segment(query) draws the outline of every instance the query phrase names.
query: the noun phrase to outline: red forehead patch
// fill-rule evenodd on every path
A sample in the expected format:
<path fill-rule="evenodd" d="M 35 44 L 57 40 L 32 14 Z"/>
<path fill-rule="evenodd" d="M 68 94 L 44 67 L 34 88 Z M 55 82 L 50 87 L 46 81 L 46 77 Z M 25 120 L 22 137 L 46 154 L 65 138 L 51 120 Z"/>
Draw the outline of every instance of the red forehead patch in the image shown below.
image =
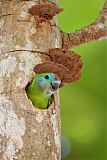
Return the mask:
<path fill-rule="evenodd" d="M 59 76 L 56 74 L 54 74 L 56 79 L 60 80 Z"/>

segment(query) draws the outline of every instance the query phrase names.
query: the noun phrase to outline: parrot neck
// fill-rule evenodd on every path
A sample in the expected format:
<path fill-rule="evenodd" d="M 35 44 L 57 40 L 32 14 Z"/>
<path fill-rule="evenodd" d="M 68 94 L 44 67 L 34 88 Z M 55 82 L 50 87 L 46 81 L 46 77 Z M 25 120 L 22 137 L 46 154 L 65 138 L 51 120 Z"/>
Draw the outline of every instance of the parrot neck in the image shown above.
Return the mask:
<path fill-rule="evenodd" d="M 39 107 L 37 108 L 46 109 L 49 103 L 49 101 L 51 97 L 52 96 L 50 96 L 46 94 L 40 89 L 38 88 L 37 83 L 33 83 L 29 85 L 26 89 L 27 94 L 28 98 L 32 101 L 33 105 Z"/>

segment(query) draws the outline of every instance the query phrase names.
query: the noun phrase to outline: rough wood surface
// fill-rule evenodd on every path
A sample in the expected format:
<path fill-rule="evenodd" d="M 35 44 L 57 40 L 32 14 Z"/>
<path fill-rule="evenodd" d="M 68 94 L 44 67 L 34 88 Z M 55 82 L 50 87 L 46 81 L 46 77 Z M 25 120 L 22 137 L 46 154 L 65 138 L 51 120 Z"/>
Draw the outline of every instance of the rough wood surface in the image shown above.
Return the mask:
<path fill-rule="evenodd" d="M 46 62 L 38 64 L 35 66 L 34 71 L 37 73 L 45 73 L 50 72 L 55 73 L 60 77 L 61 83 L 60 87 L 62 87 L 64 84 L 71 83 L 80 79 L 81 75 L 82 64 L 82 60 L 81 60 L 80 56 L 73 51 L 66 50 L 57 48 L 53 49 L 50 49 L 48 53 L 46 54 L 49 55 L 51 61 Z"/>
<path fill-rule="evenodd" d="M 16 160 L 14 159 L 23 160 L 61 160 L 60 151 L 60 120 L 59 99 L 58 94 L 55 94 L 51 105 L 47 110 L 41 110 L 33 107 L 32 103 L 28 100 L 25 92 L 25 88 L 28 82 L 31 80 L 34 73 L 33 70 L 34 66 L 39 63 L 44 62 L 49 58 L 45 53 L 51 48 L 61 48 L 61 43 L 60 32 L 55 25 L 51 27 L 50 23 L 43 22 L 40 28 L 36 28 L 36 21 L 34 17 L 28 13 L 28 9 L 34 5 L 36 5 L 39 0 L 33 1 L 0 1 L 0 160 Z M 56 19 L 55 17 L 51 23 L 56 23 Z"/>
<path fill-rule="evenodd" d="M 97 17 L 96 21 L 89 25 L 81 29 L 71 33 L 65 33 L 61 31 L 62 39 L 62 44 L 63 48 L 71 48 L 76 47 L 82 44 L 97 40 L 107 39 L 107 24 L 105 23 L 107 19 L 107 0 L 105 0 L 105 2 L 103 8 L 100 13 L 98 19 Z"/>
<path fill-rule="evenodd" d="M 39 5 L 35 5 L 28 10 L 29 13 L 34 16 L 39 16 L 39 18 L 43 18 L 45 20 L 51 20 L 54 16 L 64 10 L 61 8 L 59 8 L 55 5 L 57 4 L 41 4 Z"/>
<path fill-rule="evenodd" d="M 32 6 L 44 3 L 48 4 L 57 3 L 57 0 L 33 0 L 29 1 L 21 0 L 0 0 L 0 160 L 16 160 L 14 159 L 23 160 L 61 160 L 60 149 L 61 149 L 60 136 L 60 117 L 59 100 L 58 93 L 53 96 L 53 100 L 51 106 L 46 110 L 41 110 L 33 107 L 32 103 L 28 100 L 25 92 L 25 88 L 28 83 L 32 78 L 34 74 L 33 70 L 36 64 L 40 63 L 45 62 L 51 58 L 51 56 L 47 54 L 50 49 L 57 48 L 63 48 L 63 49 L 77 46 L 81 44 L 89 42 L 93 40 L 97 40 L 107 38 L 107 27 L 106 23 L 107 17 L 107 0 L 105 0 L 105 3 L 99 17 L 95 22 L 88 26 L 73 33 L 64 33 L 60 31 L 56 25 L 57 20 L 57 16 L 54 16 L 52 20 L 48 21 L 42 21 L 40 27 L 37 27 L 37 23 L 35 17 L 27 12 Z M 77 73 L 77 77 L 70 76 L 72 78 L 78 78 L 79 76 Z M 79 70 L 75 70 L 76 72 Z"/>

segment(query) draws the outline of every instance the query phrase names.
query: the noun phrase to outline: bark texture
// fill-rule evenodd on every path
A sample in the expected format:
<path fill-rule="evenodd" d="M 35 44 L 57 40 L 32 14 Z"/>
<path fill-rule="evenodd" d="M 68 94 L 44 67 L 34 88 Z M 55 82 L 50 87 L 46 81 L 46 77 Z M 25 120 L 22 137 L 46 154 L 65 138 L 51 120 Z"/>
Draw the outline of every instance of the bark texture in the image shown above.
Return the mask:
<path fill-rule="evenodd" d="M 56 16 L 50 23 L 46 22 L 43 22 L 40 27 L 36 27 L 36 18 L 28 13 L 28 9 L 41 2 L 39 0 L 31 1 L 21 1 L 19 0 L 11 1 L 5 0 L 7 1 L 0 1 L 0 160 L 16 160 L 14 159 L 23 160 L 61 160 L 60 151 L 60 122 L 59 99 L 58 94 L 54 95 L 51 106 L 46 110 L 35 109 L 30 100 L 28 100 L 25 92 L 25 88 L 28 82 L 32 79 L 33 75 L 33 69 L 35 65 L 39 63 L 44 62 L 49 58 L 45 53 L 51 48 L 61 48 L 61 43 L 60 32 L 55 25 L 56 23 Z M 52 3 L 47 1 L 46 3 Z M 55 0 L 52 2 L 56 3 Z"/>
<path fill-rule="evenodd" d="M 98 40 L 107 39 L 107 24 L 105 23 L 107 19 L 107 0 L 105 0 L 104 6 L 103 7 L 100 13 L 98 19 L 97 17 L 96 21 L 81 29 L 71 33 L 67 33 L 61 32 L 62 38 L 62 44 L 63 48 L 71 48 L 76 47 L 82 44 L 93 41 Z"/>
<path fill-rule="evenodd" d="M 28 83 L 32 78 L 34 73 L 33 70 L 35 66 L 40 63 L 45 62 L 53 57 L 47 54 L 51 49 L 59 48 L 57 54 L 61 48 L 67 51 L 63 53 L 67 55 L 69 47 L 74 47 L 87 42 L 94 40 L 102 39 L 107 38 L 107 25 L 104 23 L 107 19 L 107 0 L 106 0 L 103 8 L 98 19 L 93 23 L 87 27 L 73 33 L 64 33 L 60 31 L 56 25 L 57 17 L 55 16 L 52 20 L 50 15 L 50 21 L 44 20 L 42 16 L 42 18 L 31 15 L 28 11 L 31 7 L 35 5 L 46 4 L 57 4 L 56 0 L 30 0 L 0 0 L 0 160 L 16 160 L 14 159 L 23 160 L 61 160 L 60 149 L 61 149 L 60 142 L 60 119 L 59 100 L 58 93 L 54 95 L 51 106 L 46 110 L 35 109 L 30 100 L 28 100 L 25 92 L 25 88 Z M 77 79 L 80 73 L 76 64 L 79 64 L 79 70 L 82 66 L 81 60 L 80 62 L 78 55 L 74 64 L 74 60 L 71 65 L 71 59 L 68 55 L 69 59 L 66 63 L 68 63 L 66 67 L 74 65 L 75 73 L 78 73 L 76 77 L 71 73 L 67 72 L 72 75 L 71 79 Z M 44 18 L 47 19 L 47 13 Z M 58 59 L 53 59 L 58 62 Z M 38 24 L 39 21 L 42 24 Z"/>

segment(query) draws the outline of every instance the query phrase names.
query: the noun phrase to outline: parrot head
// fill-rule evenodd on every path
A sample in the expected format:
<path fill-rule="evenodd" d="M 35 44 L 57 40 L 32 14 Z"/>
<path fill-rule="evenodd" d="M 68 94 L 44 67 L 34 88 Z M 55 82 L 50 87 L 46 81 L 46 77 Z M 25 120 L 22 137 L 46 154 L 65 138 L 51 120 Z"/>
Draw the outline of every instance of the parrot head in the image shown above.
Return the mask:
<path fill-rule="evenodd" d="M 61 82 L 60 78 L 55 74 L 53 73 L 41 73 L 43 74 L 39 74 L 35 76 L 34 81 L 36 81 L 36 82 L 38 89 L 39 89 L 46 94 L 50 96 L 55 93 L 60 86 Z"/>

